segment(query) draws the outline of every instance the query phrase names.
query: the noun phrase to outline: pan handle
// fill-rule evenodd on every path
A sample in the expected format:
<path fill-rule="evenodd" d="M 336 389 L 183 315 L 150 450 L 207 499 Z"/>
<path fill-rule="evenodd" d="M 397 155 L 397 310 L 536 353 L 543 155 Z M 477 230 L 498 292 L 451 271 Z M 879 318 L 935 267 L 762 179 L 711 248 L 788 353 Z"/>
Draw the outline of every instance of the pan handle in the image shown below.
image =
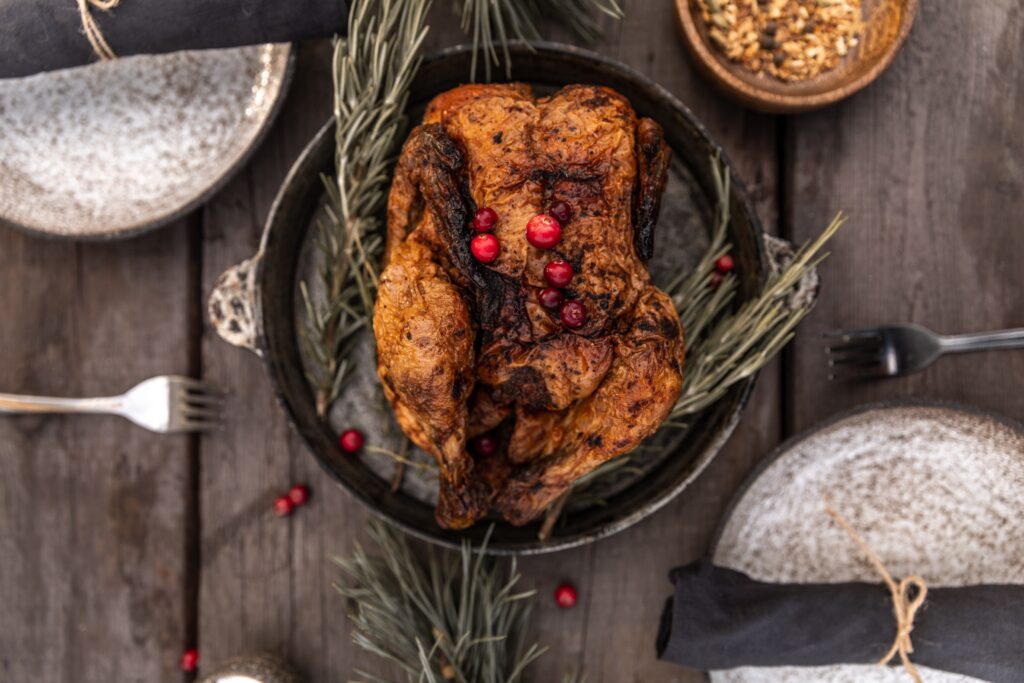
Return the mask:
<path fill-rule="evenodd" d="M 208 299 L 208 317 L 215 330 L 223 340 L 234 346 L 252 351 L 258 356 L 262 356 L 262 352 L 257 343 L 262 327 L 256 294 L 255 281 L 256 270 L 263 255 L 262 251 L 254 256 L 224 271 L 217 280 Z"/>
<path fill-rule="evenodd" d="M 779 274 L 793 259 L 797 251 L 797 247 L 793 242 L 763 232 L 763 239 L 770 270 L 773 276 Z M 787 303 L 788 308 L 793 309 L 800 307 L 813 307 L 819 296 L 821 280 L 816 267 L 812 268 L 803 277 Z"/>

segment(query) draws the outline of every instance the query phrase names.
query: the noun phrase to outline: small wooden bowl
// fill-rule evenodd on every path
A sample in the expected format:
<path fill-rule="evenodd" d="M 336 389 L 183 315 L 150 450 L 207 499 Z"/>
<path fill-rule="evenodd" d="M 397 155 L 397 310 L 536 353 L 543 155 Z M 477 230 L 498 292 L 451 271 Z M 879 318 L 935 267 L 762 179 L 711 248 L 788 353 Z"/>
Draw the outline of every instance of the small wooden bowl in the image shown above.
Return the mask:
<path fill-rule="evenodd" d="M 784 82 L 766 73 L 758 74 L 737 63 L 731 61 L 712 44 L 701 11 L 703 0 L 675 0 L 677 12 L 687 48 L 699 69 L 720 88 L 752 108 L 772 113 L 795 113 L 819 108 L 836 102 L 867 86 L 889 66 L 909 33 L 917 12 L 918 0 L 861 0 L 866 30 L 858 43 L 836 68 L 804 81 Z"/>

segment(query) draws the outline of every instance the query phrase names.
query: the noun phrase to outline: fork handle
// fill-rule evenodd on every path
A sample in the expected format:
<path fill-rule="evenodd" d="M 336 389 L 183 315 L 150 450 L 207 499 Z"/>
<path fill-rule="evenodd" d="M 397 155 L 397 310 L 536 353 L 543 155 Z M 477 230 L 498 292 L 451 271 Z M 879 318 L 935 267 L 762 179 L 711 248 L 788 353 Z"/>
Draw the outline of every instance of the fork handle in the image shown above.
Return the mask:
<path fill-rule="evenodd" d="M 123 407 L 123 401 L 121 397 L 86 398 L 81 399 L 4 394 L 0 394 L 0 414 L 64 414 L 73 413 L 96 414 L 121 414 Z"/>
<path fill-rule="evenodd" d="M 941 338 L 943 351 L 954 353 L 1002 349 L 1009 349 L 1024 348 L 1024 328 L 1006 330 L 984 333 L 979 333 L 945 336 Z"/>

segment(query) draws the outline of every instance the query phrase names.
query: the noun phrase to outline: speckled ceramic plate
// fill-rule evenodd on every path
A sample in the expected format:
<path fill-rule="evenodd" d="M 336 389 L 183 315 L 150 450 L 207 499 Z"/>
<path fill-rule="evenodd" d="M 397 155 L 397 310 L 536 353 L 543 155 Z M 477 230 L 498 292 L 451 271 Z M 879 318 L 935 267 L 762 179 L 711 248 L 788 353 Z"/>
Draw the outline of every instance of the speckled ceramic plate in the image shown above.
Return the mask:
<path fill-rule="evenodd" d="M 777 582 L 808 582 L 881 581 L 849 537 L 824 513 L 825 497 L 867 541 L 895 576 L 919 574 L 931 585 L 957 586 L 978 583 L 1024 583 L 1024 428 L 1003 419 L 968 409 L 937 405 L 872 406 L 846 415 L 784 445 L 752 476 L 723 521 L 713 553 L 714 562 L 742 571 L 759 580 Z M 744 668 L 710 674 L 715 683 L 902 683 L 908 679 L 903 669 L 846 665 L 808 668 Z M 923 679 L 931 683 L 964 683 L 976 679 L 922 668 Z"/>
<path fill-rule="evenodd" d="M 0 81 L 0 223 L 51 236 L 81 239 L 103 239 L 121 237 L 156 227 L 183 215 L 209 197 L 239 167 L 262 136 L 276 112 L 290 77 L 291 45 L 282 44 L 137 57 L 18 79 Z"/>

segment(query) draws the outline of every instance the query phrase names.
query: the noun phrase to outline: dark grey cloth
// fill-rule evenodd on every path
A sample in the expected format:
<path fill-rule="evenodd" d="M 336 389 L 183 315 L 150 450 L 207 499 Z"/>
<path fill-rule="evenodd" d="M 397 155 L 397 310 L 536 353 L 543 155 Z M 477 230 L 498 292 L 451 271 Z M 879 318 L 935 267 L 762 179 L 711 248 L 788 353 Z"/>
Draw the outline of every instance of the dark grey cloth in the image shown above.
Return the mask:
<path fill-rule="evenodd" d="M 664 609 L 656 647 L 661 659 L 701 670 L 717 670 L 748 666 L 807 666 L 874 663 L 888 651 L 896 632 L 891 595 L 882 583 L 776 584 L 758 582 L 739 572 L 702 561 L 671 571 L 670 578 L 677 590 Z M 924 606 L 918 612 L 912 637 L 914 648 L 911 658 L 916 664 L 998 683 L 1021 683 L 1024 679 L 1024 585 L 982 585 L 957 588 L 930 588 Z"/>
<path fill-rule="evenodd" d="M 91 13 L 114 52 L 120 56 L 148 53 L 162 53 L 188 49 L 222 48 L 271 42 L 283 42 L 344 32 L 347 14 L 346 0 L 122 0 L 121 4 L 109 12 L 93 9 Z M 0 78 L 18 77 L 95 62 L 97 58 L 83 31 L 76 0 L 0 0 Z"/>

